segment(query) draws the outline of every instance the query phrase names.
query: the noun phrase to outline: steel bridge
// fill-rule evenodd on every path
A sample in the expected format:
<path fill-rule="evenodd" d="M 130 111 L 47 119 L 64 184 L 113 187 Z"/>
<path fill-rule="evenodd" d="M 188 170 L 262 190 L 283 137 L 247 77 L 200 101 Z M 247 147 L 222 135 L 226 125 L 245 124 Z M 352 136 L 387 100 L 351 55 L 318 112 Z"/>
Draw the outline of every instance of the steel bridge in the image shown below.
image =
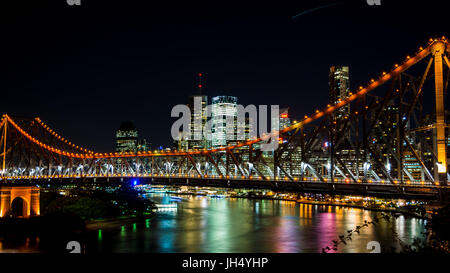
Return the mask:
<path fill-rule="evenodd" d="M 4 114 L 0 123 L 1 136 L 0 147 L 2 161 L 1 182 L 9 184 L 38 181 L 87 181 L 127 179 L 134 177 L 162 182 L 185 183 L 193 182 L 205 185 L 235 185 L 257 187 L 266 185 L 285 188 L 310 189 L 321 191 L 341 189 L 355 189 L 359 192 L 416 193 L 414 192 L 436 194 L 447 189 L 450 178 L 448 171 L 449 127 L 445 120 L 450 116 L 445 110 L 445 97 L 450 75 L 449 62 L 450 43 L 445 37 L 429 39 L 428 43 L 389 70 L 370 80 L 368 84 L 358 88 L 346 98 L 315 112 L 292 125 L 259 137 L 216 149 L 190 150 L 167 150 L 112 153 L 97 153 L 74 144 L 54 131 L 39 118 L 19 117 Z M 280 141 L 279 148 L 270 152 L 260 151 L 259 145 L 270 140 L 272 134 Z M 337 110 L 344 106 L 350 107 L 350 114 L 336 119 Z M 433 97 L 433 109 L 427 109 L 426 99 Z"/>

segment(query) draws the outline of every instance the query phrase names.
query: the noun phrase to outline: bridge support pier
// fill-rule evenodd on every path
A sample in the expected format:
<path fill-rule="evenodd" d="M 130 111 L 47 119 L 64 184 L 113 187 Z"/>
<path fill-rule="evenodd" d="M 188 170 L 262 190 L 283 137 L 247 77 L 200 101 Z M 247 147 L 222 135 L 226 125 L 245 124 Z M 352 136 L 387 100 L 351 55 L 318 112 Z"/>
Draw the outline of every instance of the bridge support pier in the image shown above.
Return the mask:
<path fill-rule="evenodd" d="M 31 216 L 35 216 L 40 215 L 40 193 L 38 188 L 33 186 L 13 186 L 9 187 L 0 187 L 0 218 L 8 216 L 12 213 L 13 207 L 13 203 L 17 199 L 21 199 L 22 203 L 22 211 L 20 214 L 21 217 L 27 218 Z"/>
<path fill-rule="evenodd" d="M 436 113 L 436 122 L 435 127 L 436 133 L 437 159 L 436 166 L 438 170 L 436 180 L 443 186 L 447 186 L 447 163 L 445 131 L 446 124 L 445 123 L 444 89 L 443 80 L 443 61 L 442 61 L 446 46 L 443 42 L 437 42 L 432 45 L 431 52 L 434 57 L 435 79 L 435 91 Z"/>

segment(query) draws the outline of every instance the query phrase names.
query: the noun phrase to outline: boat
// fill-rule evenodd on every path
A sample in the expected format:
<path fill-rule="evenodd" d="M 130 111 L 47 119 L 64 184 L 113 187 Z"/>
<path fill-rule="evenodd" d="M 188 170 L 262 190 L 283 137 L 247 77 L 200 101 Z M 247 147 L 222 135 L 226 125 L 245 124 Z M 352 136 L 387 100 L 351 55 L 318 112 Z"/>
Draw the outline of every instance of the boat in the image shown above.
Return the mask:
<path fill-rule="evenodd" d="M 171 201 L 181 201 L 184 199 L 178 196 L 169 196 Z"/>
<path fill-rule="evenodd" d="M 150 187 L 148 191 L 150 193 L 166 193 L 166 190 L 164 186 L 163 186 L 154 185 Z"/>
<path fill-rule="evenodd" d="M 152 189 L 148 192 L 153 193 L 166 193 L 166 190 L 165 189 L 161 189 L 157 188 L 159 189 Z"/>
<path fill-rule="evenodd" d="M 224 198 L 227 196 L 220 194 L 214 194 L 212 195 L 208 195 L 209 197 L 214 198 Z"/>
<path fill-rule="evenodd" d="M 177 210 L 177 205 L 176 203 L 173 203 L 169 204 L 155 204 L 157 208 L 158 211 L 166 211 Z"/>

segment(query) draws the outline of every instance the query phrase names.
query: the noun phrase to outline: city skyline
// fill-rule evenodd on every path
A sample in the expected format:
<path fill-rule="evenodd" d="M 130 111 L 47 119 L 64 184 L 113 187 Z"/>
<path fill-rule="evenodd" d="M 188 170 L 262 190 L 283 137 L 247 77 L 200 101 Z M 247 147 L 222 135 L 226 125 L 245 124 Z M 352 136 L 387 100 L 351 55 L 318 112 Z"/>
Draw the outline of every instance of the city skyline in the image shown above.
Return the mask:
<path fill-rule="evenodd" d="M 170 126 L 174 120 L 169 113 L 175 104 L 183 104 L 196 88 L 198 72 L 204 73 L 203 93 L 211 97 L 224 94 L 238 97 L 243 105 L 278 104 L 282 107 L 290 106 L 293 117 L 301 117 L 327 105 L 328 98 L 328 72 L 331 65 L 346 65 L 350 66 L 351 90 L 368 82 L 370 78 L 392 66 L 391 60 L 403 59 L 405 52 L 415 52 L 415 45 L 424 44 L 431 36 L 445 34 L 444 25 L 438 23 L 444 16 L 435 16 L 433 26 L 426 22 L 411 22 L 401 34 L 389 27 L 391 20 L 399 20 L 432 7 L 432 1 L 419 7 L 405 2 L 384 3 L 380 6 L 370 6 L 364 1 L 347 1 L 343 4 L 292 19 L 292 15 L 319 4 L 300 4 L 288 6 L 242 5 L 236 10 L 232 1 L 220 11 L 205 3 L 179 5 L 171 9 L 163 4 L 142 7 L 142 12 L 125 9 L 120 5 L 111 3 L 85 3 L 79 7 L 70 7 L 63 2 L 53 7 L 42 3 L 21 7 L 23 17 L 11 18 L 6 14 L 2 19 L 7 27 L 5 36 L 11 43 L 2 44 L 5 99 L 15 102 L 5 106 L 3 112 L 13 115 L 38 116 L 51 122 L 51 127 L 59 129 L 61 135 L 70 136 L 72 141 L 100 152 L 111 152 L 114 147 L 113 135 L 122 120 L 132 120 L 141 130 L 141 135 L 157 146 L 171 146 Z M 25 42 L 34 44 L 34 50 L 24 50 Z M 334 32 L 334 22 L 339 22 L 339 33 Z M 22 94 L 24 101 L 17 103 L 17 94 Z M 97 14 L 107 14 L 99 22 Z M 82 14 L 84 21 L 73 20 Z M 19 7 L 11 6 L 11 12 Z M 377 33 L 383 29 L 383 36 Z"/>
<path fill-rule="evenodd" d="M 8 4 L 0 10 L 0 24 L 4 38 L 0 46 L 0 69 L 3 106 L 0 121 L 0 252 L 29 253 L 160 253 L 172 253 L 170 261 L 155 259 L 157 267 L 196 270 L 211 269 L 273 271 L 286 264 L 270 253 L 411 253 L 438 254 L 450 253 L 450 116 L 448 94 L 450 79 L 450 43 L 446 10 L 434 0 L 418 4 L 405 0 L 389 1 L 360 0 L 262 3 L 252 0 L 241 2 L 234 0 L 169 2 L 62 0 L 55 3 Z M 293 268 L 303 259 L 301 255 L 282 256 L 294 261 Z"/>

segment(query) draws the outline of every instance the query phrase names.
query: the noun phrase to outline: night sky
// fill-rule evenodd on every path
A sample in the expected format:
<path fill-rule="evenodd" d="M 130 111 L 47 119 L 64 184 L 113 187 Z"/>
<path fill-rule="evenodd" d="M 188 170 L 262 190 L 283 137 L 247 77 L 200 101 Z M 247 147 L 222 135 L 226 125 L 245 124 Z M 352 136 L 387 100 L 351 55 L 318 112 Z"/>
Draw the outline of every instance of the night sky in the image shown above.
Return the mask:
<path fill-rule="evenodd" d="M 171 145 L 170 128 L 175 119 L 170 117 L 171 108 L 177 104 L 187 104 L 188 96 L 194 92 L 198 73 L 204 73 L 204 88 L 206 95 L 235 95 L 240 104 L 278 104 L 282 107 L 289 106 L 294 115 L 300 117 L 328 104 L 328 71 L 330 65 L 350 65 L 350 81 L 352 90 L 412 54 L 431 37 L 448 35 L 448 11 L 445 7 L 445 1 L 381 1 L 382 6 L 369 6 L 365 0 L 353 1 L 236 1 L 232 0 L 196 1 L 117 1 L 81 0 L 81 6 L 68 6 L 65 0 L 47 1 L 13 1 L 0 7 L 1 50 L 0 67 L 1 112 L 11 115 L 38 116 L 59 134 L 77 144 L 99 152 L 113 151 L 115 132 L 123 120 L 132 120 L 139 129 L 139 135 L 148 139 L 154 147 Z M 340 4 L 312 11 L 293 19 L 295 15 L 317 7 L 342 2 Z"/>

